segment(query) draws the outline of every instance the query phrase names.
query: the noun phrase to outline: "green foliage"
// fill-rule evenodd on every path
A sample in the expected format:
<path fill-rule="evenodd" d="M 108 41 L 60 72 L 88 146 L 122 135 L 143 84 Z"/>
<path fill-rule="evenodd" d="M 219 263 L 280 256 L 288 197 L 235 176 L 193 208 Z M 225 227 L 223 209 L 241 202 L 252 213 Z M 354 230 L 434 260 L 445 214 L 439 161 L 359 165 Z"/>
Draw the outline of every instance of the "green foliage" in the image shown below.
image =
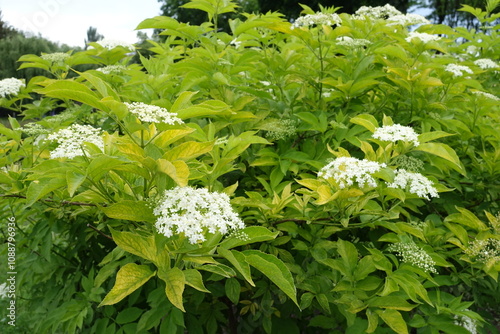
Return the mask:
<path fill-rule="evenodd" d="M 491 10 L 463 8 L 482 22 L 482 31 L 428 24 L 417 27 L 416 31 L 438 37 L 428 42 L 410 35 L 409 28 L 378 19 L 340 14 L 341 24 L 292 25 L 277 13 L 249 14 L 228 21 L 229 32 L 217 30 L 218 19 L 239 9 L 233 1 L 197 1 L 185 5 L 205 12 L 207 23 L 187 24 L 170 17 L 153 17 L 140 22 L 138 29 L 158 28 L 165 41 L 151 41 L 150 58 L 139 54 L 140 64 L 133 63 L 129 49 L 121 46 L 109 49 L 95 43 L 85 51 L 70 51 L 55 63 L 38 53 L 22 55 L 20 67 L 45 73 L 28 81 L 19 93 L 0 98 L 0 105 L 22 112 L 23 126 L 14 118 L 0 128 L 0 216 L 3 235 L 7 240 L 15 230 L 18 329 L 23 332 L 50 333 L 324 333 L 464 333 L 473 326 L 480 333 L 497 332 L 499 295 L 498 274 L 500 270 L 500 159 L 498 35 Z M 164 225 L 188 214 L 187 210 L 158 213 L 158 205 L 167 201 L 165 194 L 185 186 L 226 194 L 245 227 L 234 231 L 200 228 L 204 239 L 190 240 L 192 231 L 172 228 L 169 233 L 158 224 L 161 215 L 167 215 Z M 59 143 L 58 139 L 77 125 L 98 129 Z M 208 221 L 211 203 L 196 212 Z M 10 244 L 4 242 L 0 254 L 7 258 Z M 323 8 L 324 14 L 334 15 L 338 8 Z M 197 202 L 195 197 L 181 199 L 187 203 Z M 383 133 L 400 128 L 398 135 Z M 304 5 L 305 12 L 314 16 L 313 10 Z M 64 111 L 56 115 L 51 112 L 57 107 Z M 145 104 L 136 111 L 133 102 Z M 218 223 L 230 218 L 221 214 Z M 185 219 L 183 228 L 194 222 Z"/>

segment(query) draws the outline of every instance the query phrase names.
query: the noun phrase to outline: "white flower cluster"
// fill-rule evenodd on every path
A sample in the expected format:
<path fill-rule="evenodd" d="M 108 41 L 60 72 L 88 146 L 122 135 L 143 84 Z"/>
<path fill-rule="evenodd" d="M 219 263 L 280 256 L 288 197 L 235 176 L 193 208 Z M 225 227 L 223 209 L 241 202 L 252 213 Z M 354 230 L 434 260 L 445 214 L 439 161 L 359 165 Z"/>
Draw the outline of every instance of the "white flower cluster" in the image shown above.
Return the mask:
<path fill-rule="evenodd" d="M 449 64 L 445 67 L 445 71 L 450 72 L 452 73 L 454 77 L 462 76 L 464 71 L 465 72 L 471 74 L 473 74 L 473 72 L 469 67 L 461 65 L 455 64 Z"/>
<path fill-rule="evenodd" d="M 418 146 L 419 144 L 418 135 L 411 127 L 403 126 L 399 124 L 395 124 L 393 125 L 389 125 L 380 127 L 376 129 L 372 137 L 384 141 L 396 142 L 397 141 L 413 142 L 414 146 Z"/>
<path fill-rule="evenodd" d="M 290 119 L 282 119 L 280 120 L 271 120 L 267 123 L 265 125 L 262 129 L 267 130 L 266 137 L 271 140 L 274 141 L 286 139 L 294 135 L 297 130 L 296 126 L 296 122 Z"/>
<path fill-rule="evenodd" d="M 230 205 L 229 197 L 225 193 L 210 192 L 206 189 L 195 189 L 191 187 L 176 187 L 178 188 L 166 191 L 160 203 L 153 211 L 158 218 L 155 225 L 159 233 L 169 237 L 175 234 L 184 234 L 192 245 L 205 240 L 205 232 L 227 234 L 232 231 L 244 228 L 244 223 Z"/>
<path fill-rule="evenodd" d="M 335 44 L 352 48 L 357 47 L 363 47 L 368 45 L 372 43 L 371 42 L 365 39 L 354 39 L 348 36 L 343 36 L 336 38 L 337 43 Z"/>
<path fill-rule="evenodd" d="M 492 94 L 486 92 L 480 91 L 473 91 L 474 94 L 480 96 L 488 98 L 496 101 L 500 101 L 500 98 Z"/>
<path fill-rule="evenodd" d="M 47 134 L 51 132 L 38 123 L 28 123 L 19 129 L 28 135 L 31 136 L 37 136 L 43 134 Z"/>
<path fill-rule="evenodd" d="M 56 141 L 59 145 L 56 149 L 50 152 L 51 159 L 68 157 L 67 158 L 71 159 L 77 156 L 83 156 L 84 152 L 82 146 L 85 143 L 91 143 L 103 150 L 104 148 L 104 142 L 100 135 L 100 130 L 92 127 L 93 126 L 74 124 L 67 128 L 60 130 L 55 133 L 49 135 L 47 139 L 52 141 Z"/>
<path fill-rule="evenodd" d="M 400 257 L 403 262 L 422 269 L 427 272 L 437 273 L 435 266 L 436 264 L 429 254 L 428 254 L 420 247 L 413 242 L 398 242 L 400 243 L 391 244 L 387 249 L 391 252 L 395 252 Z"/>
<path fill-rule="evenodd" d="M 97 71 L 99 71 L 105 74 L 109 74 L 120 73 L 127 69 L 124 65 L 110 65 L 100 68 L 98 68 Z"/>
<path fill-rule="evenodd" d="M 335 25 L 341 25 L 342 21 L 339 15 L 334 13 L 332 14 L 327 14 L 319 12 L 315 14 L 308 14 L 304 16 L 298 17 L 292 25 L 291 29 L 302 27 L 309 27 L 315 25 L 326 25 L 330 26 Z"/>
<path fill-rule="evenodd" d="M 354 18 L 358 19 L 363 16 L 375 19 L 387 19 L 394 16 L 403 15 L 401 12 L 394 7 L 388 4 L 387 5 L 374 7 L 368 6 L 363 6 L 358 9 L 353 16 Z"/>
<path fill-rule="evenodd" d="M 0 81 L 0 97 L 5 97 L 8 95 L 17 95 L 22 87 L 26 87 L 25 86 L 24 82 L 19 79 L 15 78 L 7 78 Z"/>
<path fill-rule="evenodd" d="M 497 63 L 490 59 L 485 58 L 483 59 L 478 59 L 474 61 L 474 64 L 484 70 L 492 68 L 498 68 L 499 66 Z"/>
<path fill-rule="evenodd" d="M 420 173 L 410 172 L 406 170 L 402 169 L 398 169 L 394 171 L 396 175 L 393 183 L 387 183 L 387 186 L 391 188 L 399 188 L 405 190 L 409 189 L 407 190 L 411 193 L 415 194 L 420 197 L 425 198 L 429 201 L 430 197 L 439 197 L 438 191 L 433 185 L 432 181 L 431 181 Z"/>
<path fill-rule="evenodd" d="M 109 39 L 104 39 L 102 40 L 96 42 L 96 43 L 109 50 L 113 49 L 117 47 L 122 47 L 129 50 L 130 51 L 134 51 L 135 49 L 134 45 L 126 42 L 125 41 Z"/>
<path fill-rule="evenodd" d="M 407 26 L 421 24 L 428 24 L 431 22 L 424 17 L 418 14 L 401 14 L 399 15 L 390 16 L 387 20 L 389 26 L 394 25 L 398 25 Z"/>
<path fill-rule="evenodd" d="M 454 324 L 460 326 L 464 328 L 472 334 L 477 334 L 477 322 L 473 319 L 467 316 L 463 315 L 460 316 L 456 315 L 454 317 Z M 467 308 L 466 311 L 468 311 Z"/>
<path fill-rule="evenodd" d="M 338 184 L 341 189 L 352 186 L 356 181 L 360 187 L 364 187 L 366 185 L 374 187 L 377 185 L 375 179 L 370 175 L 386 167 L 386 164 L 367 160 L 365 159 L 361 160 L 351 157 L 339 157 L 325 166 L 318 172 L 318 176 L 322 177 L 326 179 L 333 178 Z"/>
<path fill-rule="evenodd" d="M 70 57 L 70 55 L 66 53 L 61 52 L 57 52 L 55 53 L 45 54 L 41 55 L 41 58 L 50 62 L 55 63 L 59 62 L 63 62 Z"/>
<path fill-rule="evenodd" d="M 417 158 L 409 156 L 403 155 L 398 155 L 394 160 L 395 164 L 402 168 L 403 169 L 414 172 L 418 172 L 424 168 L 424 164 L 423 161 Z"/>
<path fill-rule="evenodd" d="M 413 39 L 418 39 L 424 43 L 427 43 L 433 41 L 437 41 L 441 39 L 439 36 L 426 33 L 422 33 L 416 32 L 412 31 L 414 32 L 410 32 L 407 38 L 404 39 L 408 42 L 412 42 Z"/>
<path fill-rule="evenodd" d="M 134 102 L 132 103 L 125 103 L 129 111 L 134 114 L 143 122 L 160 123 L 164 123 L 173 125 L 176 123 L 181 124 L 184 122 L 175 116 L 178 114 L 168 112 L 167 109 L 159 107 L 160 106 L 150 105 L 140 102 Z"/>
<path fill-rule="evenodd" d="M 489 239 L 477 239 L 469 243 L 468 247 L 465 251 L 466 254 L 472 258 L 475 258 L 477 261 L 485 263 L 491 260 L 496 261 L 500 261 L 500 239 L 487 238 Z"/>

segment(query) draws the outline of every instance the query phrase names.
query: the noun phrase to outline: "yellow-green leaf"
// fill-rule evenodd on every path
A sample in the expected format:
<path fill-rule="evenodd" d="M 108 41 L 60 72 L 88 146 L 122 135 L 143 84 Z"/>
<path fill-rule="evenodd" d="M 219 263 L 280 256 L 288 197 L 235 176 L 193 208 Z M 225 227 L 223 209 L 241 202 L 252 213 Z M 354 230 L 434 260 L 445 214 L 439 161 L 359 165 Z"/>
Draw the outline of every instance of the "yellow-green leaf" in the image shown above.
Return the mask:
<path fill-rule="evenodd" d="M 401 334 L 406 334 L 408 333 L 408 329 L 405 321 L 400 312 L 392 309 L 386 309 L 384 310 L 376 310 L 376 312 L 385 323 L 391 327 L 396 333 Z"/>
<path fill-rule="evenodd" d="M 108 305 L 112 305 L 117 303 L 147 282 L 147 281 L 156 274 L 146 265 L 138 265 L 134 263 L 128 263 L 118 271 L 115 284 L 110 292 L 105 297 L 103 301 L 98 306 Z"/>
<path fill-rule="evenodd" d="M 167 270 L 160 270 L 158 273 L 159 278 L 163 280 L 166 284 L 166 295 L 170 302 L 176 307 L 182 311 L 185 312 L 183 305 L 183 297 L 182 297 L 186 282 L 184 274 L 179 268 L 175 267 Z"/>

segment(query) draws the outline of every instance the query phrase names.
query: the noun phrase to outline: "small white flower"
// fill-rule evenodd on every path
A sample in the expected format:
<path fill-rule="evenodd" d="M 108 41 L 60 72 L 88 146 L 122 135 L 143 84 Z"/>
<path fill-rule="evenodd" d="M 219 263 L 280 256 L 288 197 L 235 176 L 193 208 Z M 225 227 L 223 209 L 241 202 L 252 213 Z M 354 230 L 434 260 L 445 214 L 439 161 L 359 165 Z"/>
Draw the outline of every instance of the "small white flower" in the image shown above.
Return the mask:
<path fill-rule="evenodd" d="M 500 98 L 492 94 L 486 92 L 480 91 L 473 91 L 472 93 L 476 95 L 485 97 L 496 101 L 500 101 Z"/>
<path fill-rule="evenodd" d="M 470 73 L 468 74 L 473 74 L 473 72 L 469 67 L 461 65 L 455 64 L 449 64 L 445 67 L 445 71 L 452 73 L 454 77 L 463 76 L 463 72 Z"/>
<path fill-rule="evenodd" d="M 441 39 L 442 38 L 436 35 L 432 35 L 427 33 L 411 32 L 410 32 L 407 38 L 404 39 L 408 42 L 412 42 L 413 39 L 418 39 L 424 43 L 427 43 L 433 41 L 437 41 Z"/>
<path fill-rule="evenodd" d="M 401 14 L 399 15 L 390 16 L 387 20 L 388 24 L 388 26 L 394 25 L 398 25 L 407 26 L 419 24 L 428 24 L 431 22 L 422 16 L 417 14 Z"/>
<path fill-rule="evenodd" d="M 190 243 L 194 244 L 205 241 L 205 233 L 216 233 L 227 234 L 234 230 L 238 230 L 244 228 L 244 224 L 235 211 L 231 207 L 229 198 L 225 193 L 209 192 L 206 188 L 196 189 L 189 187 L 178 187 L 174 189 L 165 191 L 164 195 L 159 205 L 154 209 L 154 213 L 158 218 L 155 225 L 159 233 L 169 237 L 175 234 L 183 234 L 188 238 Z"/>
<path fill-rule="evenodd" d="M 66 53 L 58 52 L 54 53 L 40 55 L 43 60 L 46 60 L 52 62 L 52 63 L 63 62 L 68 58 L 70 57 L 70 55 Z"/>
<path fill-rule="evenodd" d="M 402 169 L 396 169 L 395 172 L 395 177 L 394 182 L 386 184 L 390 188 L 397 188 L 409 191 L 410 193 L 415 194 L 420 197 L 429 200 L 429 197 L 439 197 L 438 192 L 431 181 L 427 178 L 421 174 L 416 172 L 410 172 L 406 170 Z"/>
<path fill-rule="evenodd" d="M 130 51 L 134 51 L 135 49 L 134 45 L 124 41 L 118 40 L 106 39 L 102 39 L 104 40 L 97 41 L 96 43 L 109 50 L 113 49 L 117 47 L 122 47 L 129 50 Z"/>
<path fill-rule="evenodd" d="M 291 137 L 295 134 L 297 130 L 295 121 L 290 119 L 269 119 L 265 124 L 260 127 L 260 129 L 267 131 L 266 136 L 269 139 L 273 141 L 282 140 Z"/>
<path fill-rule="evenodd" d="M 127 69 L 124 65 L 110 65 L 100 68 L 98 68 L 97 71 L 99 71 L 105 74 L 117 74 L 122 72 Z"/>
<path fill-rule="evenodd" d="M 364 187 L 366 185 L 373 187 L 377 186 L 375 179 L 370 175 L 386 167 L 386 164 L 367 160 L 365 159 L 361 160 L 351 157 L 339 157 L 325 166 L 318 172 L 318 176 L 326 179 L 333 178 L 338 184 L 341 189 L 352 186 L 356 181 L 360 187 Z"/>
<path fill-rule="evenodd" d="M 474 61 L 474 64 L 484 70 L 492 68 L 498 68 L 499 66 L 497 63 L 490 59 L 485 58 L 483 59 L 478 59 Z"/>
<path fill-rule="evenodd" d="M 455 318 L 454 324 L 460 326 L 464 328 L 472 334 L 477 334 L 477 324 L 476 320 L 464 315 L 458 316 L 460 315 L 454 315 L 454 320 Z M 465 309 L 465 311 L 470 311 L 467 309 Z"/>
<path fill-rule="evenodd" d="M 41 125 L 37 123 L 28 123 L 19 129 L 30 136 L 37 136 L 50 133 L 50 130 L 49 130 L 45 128 Z"/>
<path fill-rule="evenodd" d="M 327 14 L 319 12 L 315 14 L 308 14 L 304 16 L 298 17 L 292 25 L 292 29 L 302 27 L 309 27 L 315 25 L 327 25 L 331 26 L 334 25 L 340 25 L 342 21 L 339 15 L 334 13 L 332 14 Z"/>
<path fill-rule="evenodd" d="M 377 128 L 372 136 L 374 138 L 384 141 L 396 142 L 397 141 L 413 142 L 414 147 L 419 145 L 418 135 L 411 127 L 403 126 L 399 124 L 393 124 L 395 125 L 390 125 Z"/>
<path fill-rule="evenodd" d="M 500 261 L 500 239 L 489 238 L 487 239 L 475 239 L 474 241 L 470 242 L 467 248 L 464 252 L 470 257 L 479 262 L 486 263 L 491 260 L 495 261 Z"/>
<path fill-rule="evenodd" d="M 17 95 L 19 92 L 21 88 L 25 87 L 25 85 L 23 81 L 19 79 L 15 78 L 8 78 L 0 81 L 0 95 L 1 97 L 5 97 L 8 95 Z"/>
<path fill-rule="evenodd" d="M 388 251 L 397 253 L 398 256 L 400 256 L 403 262 L 422 269 L 428 272 L 437 273 L 435 266 L 436 264 L 429 254 L 426 253 L 422 248 L 417 245 L 413 242 L 401 242 L 393 244 L 388 247 Z"/>
<path fill-rule="evenodd" d="M 336 39 L 337 43 L 335 44 L 339 45 L 353 48 L 356 47 L 362 47 L 371 44 L 371 42 L 365 39 L 354 39 L 348 36 L 342 36 L 337 38 Z"/>
<path fill-rule="evenodd" d="M 400 168 L 413 172 L 417 172 L 423 169 L 424 167 L 424 162 L 421 160 L 414 157 L 403 155 L 398 155 L 394 160 L 395 164 L 397 164 Z"/>
<path fill-rule="evenodd" d="M 134 102 L 132 103 L 125 103 L 129 111 L 134 114 L 143 122 L 160 123 L 164 123 L 173 125 L 176 123 L 181 124 L 184 122 L 175 116 L 178 114 L 168 112 L 167 109 L 159 107 L 160 106 L 150 105 L 140 102 Z"/>
<path fill-rule="evenodd" d="M 83 156 L 84 153 L 82 145 L 85 143 L 91 143 L 103 150 L 104 148 L 104 142 L 100 135 L 100 130 L 87 125 L 74 124 L 67 128 L 60 130 L 57 132 L 49 135 L 47 139 L 51 141 L 55 141 L 59 144 L 57 148 L 49 153 L 52 159 L 66 157 L 71 159 L 77 156 Z"/>
<path fill-rule="evenodd" d="M 230 45 L 232 45 L 236 47 L 237 49 L 242 43 L 242 42 L 237 40 L 237 38 L 233 39 L 230 43 Z"/>

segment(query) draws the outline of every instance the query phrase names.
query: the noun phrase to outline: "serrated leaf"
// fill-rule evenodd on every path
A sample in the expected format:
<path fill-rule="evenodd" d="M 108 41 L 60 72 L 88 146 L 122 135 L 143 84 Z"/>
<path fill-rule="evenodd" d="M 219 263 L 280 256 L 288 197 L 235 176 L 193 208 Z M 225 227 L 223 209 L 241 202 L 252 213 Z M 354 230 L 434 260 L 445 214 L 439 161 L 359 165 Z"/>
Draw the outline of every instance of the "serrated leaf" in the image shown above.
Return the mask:
<path fill-rule="evenodd" d="M 261 226 L 251 226 L 245 228 L 238 231 L 237 236 L 227 238 L 220 244 L 221 248 L 229 249 L 257 242 L 260 242 L 272 240 L 276 238 L 279 232 L 273 232 L 266 228 Z M 246 236 L 244 237 L 238 236 L 240 234 Z"/>
<path fill-rule="evenodd" d="M 203 279 L 201 274 L 198 270 L 194 269 L 187 269 L 183 271 L 185 279 L 185 283 L 190 286 L 202 292 L 210 293 L 210 291 L 204 286 Z"/>
<path fill-rule="evenodd" d="M 77 101 L 91 106 L 95 108 L 107 111 L 107 107 L 100 102 L 100 98 L 89 88 L 83 84 L 70 80 L 59 80 L 51 83 L 43 89 L 37 90 L 38 93 L 57 98 L 62 99 L 69 99 Z"/>
<path fill-rule="evenodd" d="M 138 233 L 116 231 L 110 228 L 114 242 L 122 249 L 128 252 L 148 260 L 155 262 L 157 259 L 157 249 L 155 241 L 153 236 L 147 237 L 147 238 L 137 234 Z"/>
<path fill-rule="evenodd" d="M 220 247 L 217 250 L 218 254 L 220 255 L 230 262 L 233 266 L 245 279 L 250 285 L 255 286 L 255 284 L 252 279 L 250 267 L 247 262 L 245 256 L 241 253 L 235 250 L 230 250 Z"/>
<path fill-rule="evenodd" d="M 400 312 L 396 310 L 390 309 L 387 309 L 383 310 L 376 310 L 376 312 L 389 327 L 399 334 L 406 334 L 408 333 L 408 329 L 405 321 Z"/>
<path fill-rule="evenodd" d="M 179 309 L 184 312 L 185 312 L 183 305 L 183 293 L 186 283 L 184 273 L 178 268 L 175 267 L 168 270 L 160 269 L 158 273 L 158 277 L 163 280 L 166 284 L 165 290 L 167 297 L 172 304 Z"/>
<path fill-rule="evenodd" d="M 461 174 L 465 174 L 465 172 L 462 168 L 460 161 L 455 151 L 449 146 L 445 144 L 441 143 L 422 143 L 414 149 L 416 150 L 432 154 L 440 157 L 452 163 L 454 167 L 454 169 L 461 173 Z"/>
<path fill-rule="evenodd" d="M 129 295 L 147 282 L 150 278 L 154 276 L 155 272 L 150 269 L 148 265 L 138 265 L 134 263 L 128 263 L 118 271 L 115 284 L 110 292 L 105 297 L 99 306 L 112 305 L 117 303 Z"/>
<path fill-rule="evenodd" d="M 36 181 L 31 182 L 27 190 L 26 195 L 26 202 L 27 200 L 26 206 L 30 206 L 43 197 L 53 191 L 66 186 L 67 182 L 63 174 L 63 178 L 49 178 L 43 179 Z"/>
<path fill-rule="evenodd" d="M 363 114 L 352 118 L 349 122 L 360 125 L 364 127 L 373 133 L 379 126 L 377 121 L 374 116 L 367 114 Z"/>
<path fill-rule="evenodd" d="M 123 200 L 123 201 L 113 204 L 107 207 L 102 207 L 101 210 L 110 218 L 126 220 L 141 222 L 145 221 L 150 222 L 154 222 L 156 218 L 153 213 L 153 209 L 144 201 Z"/>
<path fill-rule="evenodd" d="M 275 284 L 300 308 L 296 296 L 296 288 L 291 274 L 289 270 L 283 262 L 273 255 L 264 253 L 256 250 L 247 250 L 242 252 L 246 257 L 248 263 L 253 267 L 260 271 L 266 276 Z"/>

